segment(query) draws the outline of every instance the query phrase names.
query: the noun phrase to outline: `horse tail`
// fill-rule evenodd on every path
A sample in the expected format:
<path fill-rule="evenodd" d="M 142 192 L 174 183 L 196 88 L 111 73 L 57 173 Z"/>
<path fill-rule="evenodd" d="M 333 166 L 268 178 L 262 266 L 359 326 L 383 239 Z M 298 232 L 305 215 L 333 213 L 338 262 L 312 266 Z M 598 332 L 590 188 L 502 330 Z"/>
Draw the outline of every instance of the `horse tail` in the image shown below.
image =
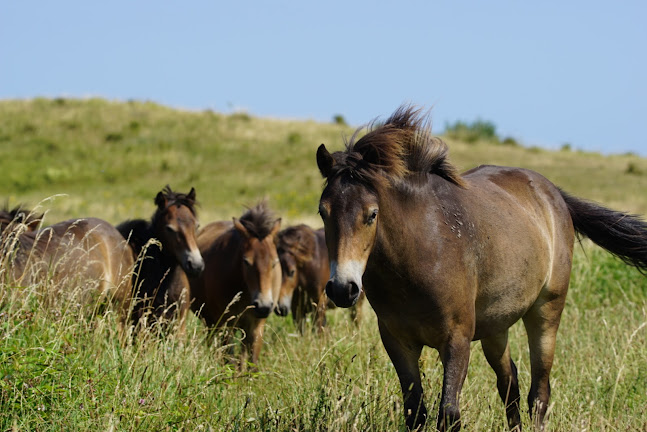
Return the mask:
<path fill-rule="evenodd" d="M 581 199 L 568 194 L 560 189 L 561 194 L 567 206 L 572 219 L 575 231 L 578 235 L 587 237 L 595 243 L 621 259 L 627 264 L 635 267 L 643 273 L 647 273 L 647 223 L 640 216 L 628 214 L 607 208 L 593 202 Z"/>

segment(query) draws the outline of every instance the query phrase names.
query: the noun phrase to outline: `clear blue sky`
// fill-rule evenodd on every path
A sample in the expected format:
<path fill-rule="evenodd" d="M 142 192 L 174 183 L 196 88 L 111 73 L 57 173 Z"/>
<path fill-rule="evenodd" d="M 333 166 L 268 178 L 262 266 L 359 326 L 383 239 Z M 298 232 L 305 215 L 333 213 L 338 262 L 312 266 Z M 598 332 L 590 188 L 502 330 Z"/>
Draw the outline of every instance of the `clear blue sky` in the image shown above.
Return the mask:
<path fill-rule="evenodd" d="M 556 148 L 568 141 L 575 148 L 611 153 L 634 152 L 647 156 L 647 2 L 641 1 L 356 1 L 107 1 L 6 1 L 0 5 L 0 99 L 62 96 L 73 97 L 97 96 L 120 100 L 149 100 L 185 109 L 245 110 L 252 115 L 329 121 L 334 114 L 341 114 L 354 126 L 389 114 L 404 101 L 431 107 L 437 131 L 442 131 L 446 122 L 481 119 L 493 121 L 501 135 L 512 135 L 525 144 Z"/>

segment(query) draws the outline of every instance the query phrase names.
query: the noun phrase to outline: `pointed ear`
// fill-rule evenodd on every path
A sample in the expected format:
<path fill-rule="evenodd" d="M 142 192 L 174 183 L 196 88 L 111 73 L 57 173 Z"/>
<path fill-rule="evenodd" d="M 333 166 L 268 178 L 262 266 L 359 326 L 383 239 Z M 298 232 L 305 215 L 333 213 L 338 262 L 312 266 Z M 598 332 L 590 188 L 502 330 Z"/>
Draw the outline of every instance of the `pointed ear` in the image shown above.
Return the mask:
<path fill-rule="evenodd" d="M 233 221 L 235 229 L 241 233 L 245 238 L 249 238 L 249 236 L 250 236 L 248 231 L 240 221 L 239 219 L 233 217 Z"/>
<path fill-rule="evenodd" d="M 276 236 L 280 230 L 281 224 L 281 218 L 278 218 L 274 223 L 274 224 L 271 230 L 270 235 L 272 238 L 276 238 Z"/>
<path fill-rule="evenodd" d="M 331 154 L 330 154 L 323 143 L 318 148 L 316 156 L 318 167 L 321 173 L 324 178 L 328 178 L 329 175 L 334 164 L 334 160 Z"/>
<path fill-rule="evenodd" d="M 192 187 L 190 191 L 187 195 L 187 198 L 192 201 L 195 202 L 196 198 L 196 193 L 194 188 Z"/>
<path fill-rule="evenodd" d="M 164 192 L 159 192 L 156 197 L 154 201 L 157 206 L 162 209 L 163 209 L 166 207 L 167 201 L 166 196 L 162 193 Z"/>

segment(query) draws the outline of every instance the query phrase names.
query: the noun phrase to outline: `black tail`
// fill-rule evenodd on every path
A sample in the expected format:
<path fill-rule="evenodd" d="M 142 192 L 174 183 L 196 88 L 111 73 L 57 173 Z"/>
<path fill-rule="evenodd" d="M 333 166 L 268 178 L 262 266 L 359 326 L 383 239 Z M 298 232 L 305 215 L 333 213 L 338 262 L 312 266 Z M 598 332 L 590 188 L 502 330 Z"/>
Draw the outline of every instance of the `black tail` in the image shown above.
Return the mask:
<path fill-rule="evenodd" d="M 641 217 L 624 213 L 606 208 L 598 204 L 574 197 L 561 190 L 559 191 L 566 203 L 572 219 L 575 230 L 579 234 L 587 237 L 595 243 L 621 259 L 626 263 L 637 268 L 643 273 L 647 273 L 647 223 Z"/>

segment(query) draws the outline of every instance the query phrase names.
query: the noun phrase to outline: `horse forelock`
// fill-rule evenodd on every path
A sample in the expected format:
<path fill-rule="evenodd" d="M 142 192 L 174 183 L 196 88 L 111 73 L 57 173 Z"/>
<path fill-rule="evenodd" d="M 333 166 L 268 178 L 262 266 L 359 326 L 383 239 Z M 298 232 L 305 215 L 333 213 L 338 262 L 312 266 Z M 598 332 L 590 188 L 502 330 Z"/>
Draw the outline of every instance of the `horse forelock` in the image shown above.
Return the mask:
<path fill-rule="evenodd" d="M 341 175 L 348 175 L 367 184 L 382 184 L 388 180 L 397 182 L 406 181 L 407 177 L 417 173 L 427 173 L 436 174 L 461 187 L 465 187 L 466 183 L 458 171 L 448 160 L 448 147 L 441 139 L 432 135 L 430 116 L 420 108 L 410 105 L 402 105 L 384 122 L 373 121 L 366 127 L 360 127 L 346 143 L 345 151 L 333 153 L 334 163 L 328 180 Z M 363 129 L 368 129 L 368 133 L 357 139 Z"/>
<path fill-rule="evenodd" d="M 300 262 L 305 262 L 310 260 L 314 253 L 316 240 L 314 231 L 305 225 L 299 225 L 290 227 L 282 231 L 278 234 L 277 248 L 282 249 L 290 253 Z"/>
<path fill-rule="evenodd" d="M 196 207 L 197 203 L 194 199 L 190 198 L 188 194 L 177 192 L 172 191 L 168 184 L 162 191 L 162 193 L 167 202 L 167 207 L 174 205 L 179 205 L 186 206 L 190 210 L 193 215 L 196 215 Z"/>
<path fill-rule="evenodd" d="M 239 220 L 251 235 L 261 240 L 267 237 L 271 233 L 277 219 L 273 212 L 270 210 L 266 201 L 262 201 L 255 206 L 249 209 L 243 214 Z"/>

